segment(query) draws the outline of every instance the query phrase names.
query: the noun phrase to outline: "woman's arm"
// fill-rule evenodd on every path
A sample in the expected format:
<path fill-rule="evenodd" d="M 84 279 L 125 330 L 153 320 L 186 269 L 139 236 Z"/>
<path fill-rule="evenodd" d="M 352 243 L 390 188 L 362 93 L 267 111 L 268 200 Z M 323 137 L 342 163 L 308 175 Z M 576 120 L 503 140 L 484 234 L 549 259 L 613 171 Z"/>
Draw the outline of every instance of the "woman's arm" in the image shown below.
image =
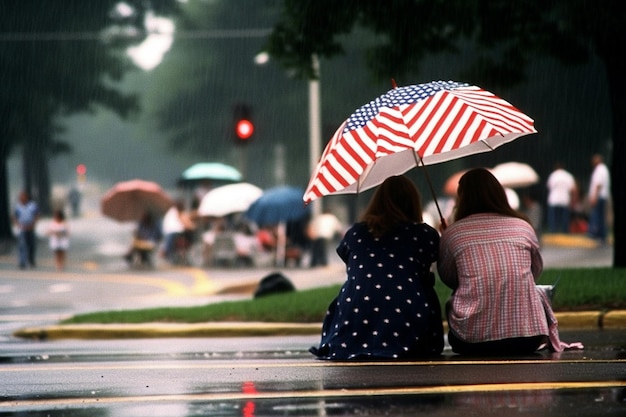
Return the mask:
<path fill-rule="evenodd" d="M 449 241 L 443 234 L 440 243 L 439 259 L 437 263 L 437 269 L 442 282 L 450 288 L 454 290 L 458 287 L 458 277 L 455 258 L 454 258 L 449 247 Z"/>

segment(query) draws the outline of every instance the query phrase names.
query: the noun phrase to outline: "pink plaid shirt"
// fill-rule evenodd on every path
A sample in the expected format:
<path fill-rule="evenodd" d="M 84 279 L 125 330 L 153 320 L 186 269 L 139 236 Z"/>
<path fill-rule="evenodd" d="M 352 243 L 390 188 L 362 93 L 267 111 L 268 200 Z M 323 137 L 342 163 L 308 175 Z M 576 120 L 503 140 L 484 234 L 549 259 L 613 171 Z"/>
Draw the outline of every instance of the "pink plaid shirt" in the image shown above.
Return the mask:
<path fill-rule="evenodd" d="M 443 232 L 440 243 L 440 258 L 438 264 L 438 272 L 443 282 L 454 290 L 450 300 L 448 315 L 449 327 L 464 341 L 472 343 L 549 334 L 546 316 L 540 297 L 535 287 L 535 281 L 543 270 L 543 263 L 536 235 L 531 225 L 520 219 L 489 213 L 482 213 L 469 216 L 452 224 Z"/>

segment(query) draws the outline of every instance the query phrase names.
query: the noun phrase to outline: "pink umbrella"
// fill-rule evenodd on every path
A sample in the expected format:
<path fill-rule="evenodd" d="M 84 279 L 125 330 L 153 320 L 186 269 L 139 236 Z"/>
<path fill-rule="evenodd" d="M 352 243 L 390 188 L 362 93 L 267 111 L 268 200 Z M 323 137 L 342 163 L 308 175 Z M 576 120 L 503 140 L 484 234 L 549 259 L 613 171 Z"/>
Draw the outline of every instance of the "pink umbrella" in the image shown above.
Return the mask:
<path fill-rule="evenodd" d="M 467 170 L 463 170 L 457 172 L 449 177 L 445 182 L 443 190 L 445 195 L 452 197 L 456 197 L 457 193 L 458 183 L 460 179 Z"/>
<path fill-rule="evenodd" d="M 149 212 L 155 215 L 162 215 L 174 202 L 164 190 L 157 183 L 138 179 L 128 181 L 120 182 L 115 185 L 105 193 L 101 200 L 101 211 L 104 215 L 119 221 L 136 221 L 140 219 L 144 213 Z"/>

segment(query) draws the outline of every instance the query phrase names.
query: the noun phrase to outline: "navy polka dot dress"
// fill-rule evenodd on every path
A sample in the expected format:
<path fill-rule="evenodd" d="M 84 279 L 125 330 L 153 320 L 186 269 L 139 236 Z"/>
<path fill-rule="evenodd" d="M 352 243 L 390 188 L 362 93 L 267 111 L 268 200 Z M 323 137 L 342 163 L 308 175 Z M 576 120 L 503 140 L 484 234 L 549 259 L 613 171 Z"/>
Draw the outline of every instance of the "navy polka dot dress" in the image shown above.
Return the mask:
<path fill-rule="evenodd" d="M 404 224 L 379 238 L 374 237 L 368 230 L 365 223 L 356 223 L 346 234 L 337 249 L 337 253 L 346 264 L 347 278 L 335 300 L 330 305 L 324 320 L 320 346 L 311 348 L 311 352 L 319 358 L 333 360 L 402 359 L 418 358 L 440 354 L 443 348 L 443 335 L 441 311 L 437 296 L 434 290 L 434 277 L 430 272 L 431 264 L 438 259 L 439 235 L 431 226 L 416 223 Z"/>

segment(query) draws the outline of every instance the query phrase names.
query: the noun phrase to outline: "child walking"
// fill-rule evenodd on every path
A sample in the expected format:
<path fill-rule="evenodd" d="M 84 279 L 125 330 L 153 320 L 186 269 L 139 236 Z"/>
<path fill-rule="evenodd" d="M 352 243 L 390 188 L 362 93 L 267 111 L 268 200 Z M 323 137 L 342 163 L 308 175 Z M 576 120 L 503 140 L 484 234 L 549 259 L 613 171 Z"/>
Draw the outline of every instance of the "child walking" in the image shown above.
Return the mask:
<path fill-rule="evenodd" d="M 63 210 L 56 210 L 53 215 L 53 219 L 48 228 L 49 241 L 49 245 L 54 254 L 55 258 L 56 270 L 60 272 L 65 269 L 66 253 L 69 247 L 69 230 Z"/>

